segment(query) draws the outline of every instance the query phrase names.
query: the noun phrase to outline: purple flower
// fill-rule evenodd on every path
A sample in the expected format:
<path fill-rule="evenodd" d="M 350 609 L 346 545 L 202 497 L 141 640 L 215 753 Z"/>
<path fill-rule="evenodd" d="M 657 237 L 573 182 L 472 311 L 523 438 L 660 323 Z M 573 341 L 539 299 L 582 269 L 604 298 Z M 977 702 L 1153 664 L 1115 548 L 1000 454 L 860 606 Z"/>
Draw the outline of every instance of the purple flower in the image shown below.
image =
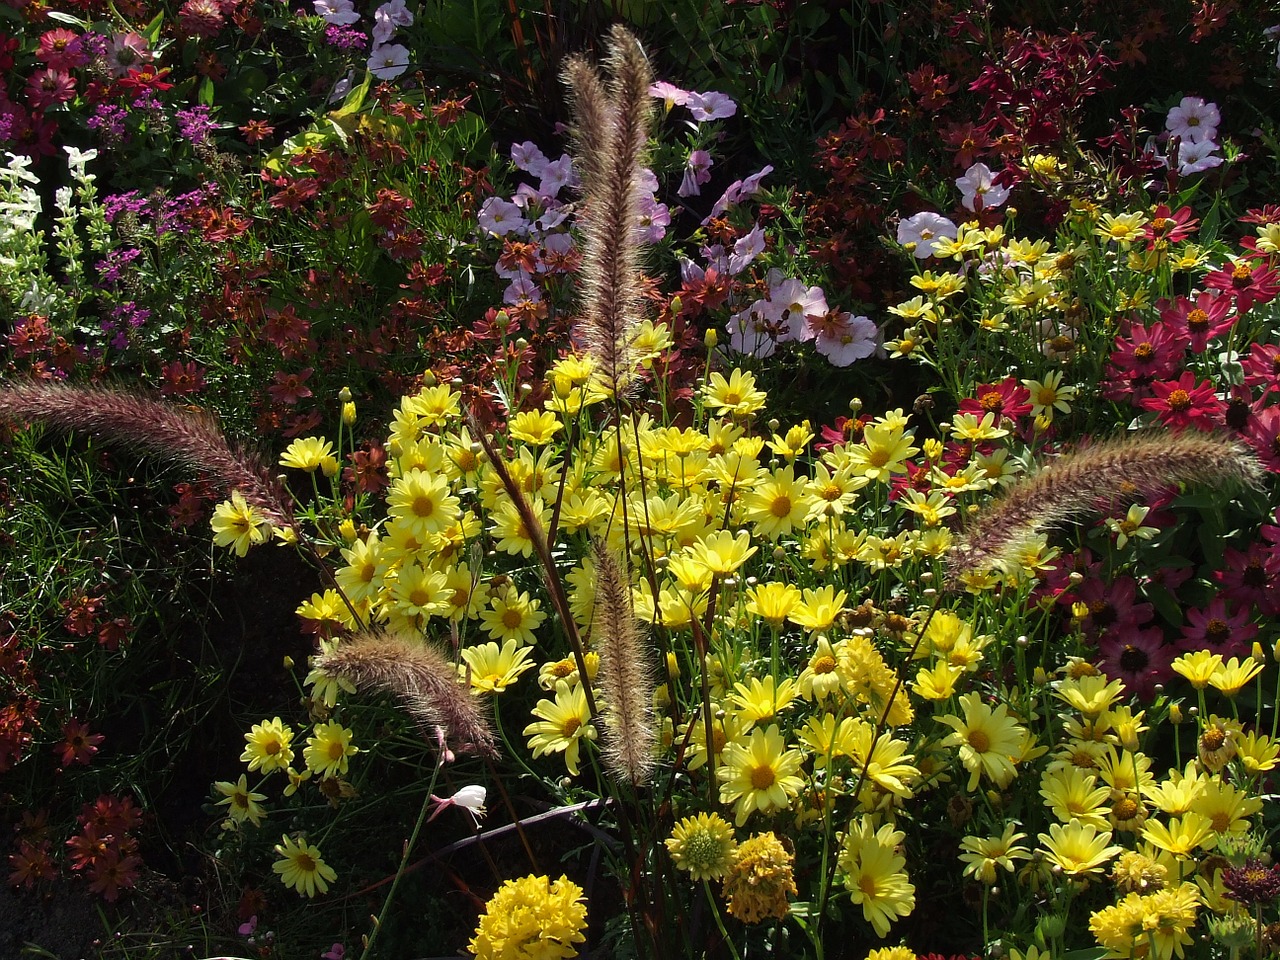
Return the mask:
<path fill-rule="evenodd" d="M 679 196 L 684 197 L 700 195 L 700 187 L 711 180 L 710 169 L 714 162 L 709 153 L 703 150 L 694 150 L 689 154 L 680 186 L 677 191 Z"/>
<path fill-rule="evenodd" d="M 109 222 L 113 222 L 123 213 L 141 214 L 148 204 L 137 189 L 120 194 L 110 195 L 103 198 L 102 204 L 105 218 Z"/>
<path fill-rule="evenodd" d="M 703 221 L 704 227 L 710 219 L 718 216 L 731 206 L 753 195 L 758 192 L 763 178 L 774 170 L 773 165 L 767 165 L 758 172 L 742 180 L 733 182 L 714 205 L 707 219 Z"/>
<path fill-rule="evenodd" d="M 560 190 L 573 182 L 574 174 L 572 167 L 572 158 L 567 154 L 563 154 L 557 160 L 546 162 L 541 174 L 541 181 L 537 191 L 541 196 L 549 198 L 556 197 Z"/>
<path fill-rule="evenodd" d="M 703 122 L 732 117 L 736 112 L 737 106 L 734 100 L 722 93 L 714 91 L 710 91 L 706 93 L 691 93 L 688 98 L 687 105 L 695 121 Z"/>
<path fill-rule="evenodd" d="M 321 960 L 344 960 L 345 954 L 345 946 L 339 942 L 335 942 L 326 952 L 321 955 Z"/>
<path fill-rule="evenodd" d="M 86 119 L 86 125 L 91 129 L 97 130 L 104 142 L 113 143 L 124 142 L 127 136 L 125 124 L 127 113 L 121 105 L 106 103 L 100 103 L 95 106 L 93 115 Z"/>
<path fill-rule="evenodd" d="M 548 160 L 539 147 L 530 140 L 519 144 L 513 144 L 511 148 L 511 158 L 515 167 L 536 177 L 541 178 L 546 167 Z"/>
<path fill-rule="evenodd" d="M 641 198 L 640 203 L 640 221 L 637 234 L 640 241 L 644 243 L 655 243 L 661 240 L 666 234 L 666 227 L 670 225 L 670 215 L 669 208 L 656 200 L 652 195 Z"/>
<path fill-rule="evenodd" d="M 326 27 L 325 34 L 326 43 L 333 48 L 344 51 L 362 51 L 368 46 L 369 40 L 363 32 L 355 27 L 339 24 L 331 24 Z"/>
<path fill-rule="evenodd" d="M 729 258 L 728 271 L 731 275 L 736 275 L 746 268 L 765 248 L 765 241 L 762 228 L 757 223 L 750 232 L 735 242 L 733 253 Z"/>
<path fill-rule="evenodd" d="M 193 144 L 199 144 L 207 141 L 209 132 L 215 129 L 217 125 L 211 120 L 211 110 L 208 106 L 198 105 L 185 109 L 178 109 L 175 114 L 175 119 L 181 136 Z"/>
<path fill-rule="evenodd" d="M 100 282 L 106 285 L 112 285 L 119 282 L 123 268 L 133 263 L 141 254 L 141 250 L 136 248 L 121 248 L 110 252 L 96 266 L 99 276 Z"/>
<path fill-rule="evenodd" d="M 508 233 L 524 229 L 527 225 L 521 210 L 516 204 L 498 197 L 490 197 L 484 202 L 478 214 L 478 226 L 486 233 L 496 236 L 504 236 Z"/>
<path fill-rule="evenodd" d="M 538 287 L 528 275 L 523 273 L 510 283 L 504 292 L 504 303 L 513 304 L 523 301 L 537 302 L 541 300 L 541 293 Z"/>
<path fill-rule="evenodd" d="M 413 14 L 407 10 L 404 0 L 390 0 L 376 9 L 374 14 L 375 24 L 371 33 L 376 44 L 384 44 L 389 41 L 397 28 L 411 25 L 414 20 Z"/>

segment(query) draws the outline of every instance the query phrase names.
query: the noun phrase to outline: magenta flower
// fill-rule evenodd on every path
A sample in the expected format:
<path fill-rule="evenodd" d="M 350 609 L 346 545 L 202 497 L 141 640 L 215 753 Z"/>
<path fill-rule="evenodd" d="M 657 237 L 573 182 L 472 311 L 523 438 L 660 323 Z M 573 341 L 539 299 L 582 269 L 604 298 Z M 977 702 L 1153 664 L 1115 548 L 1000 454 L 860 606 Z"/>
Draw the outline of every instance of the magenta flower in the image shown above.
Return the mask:
<path fill-rule="evenodd" d="M 1234 317 L 1228 315 L 1231 309 L 1231 297 L 1204 291 L 1193 302 L 1187 297 L 1177 297 L 1171 305 L 1166 301 L 1157 304 L 1161 311 L 1161 319 L 1181 338 L 1185 337 L 1192 351 L 1199 354 L 1206 349 L 1208 341 L 1228 332 L 1234 324 Z"/>
<path fill-rule="evenodd" d="M 1206 381 L 1197 384 L 1194 373 L 1185 370 L 1178 380 L 1152 383 L 1152 396 L 1140 401 L 1138 405 L 1143 409 L 1155 412 L 1162 423 L 1174 429 L 1182 429 L 1193 425 L 1201 429 L 1208 429 L 1223 421 L 1224 405 L 1217 397 L 1212 382 Z"/>

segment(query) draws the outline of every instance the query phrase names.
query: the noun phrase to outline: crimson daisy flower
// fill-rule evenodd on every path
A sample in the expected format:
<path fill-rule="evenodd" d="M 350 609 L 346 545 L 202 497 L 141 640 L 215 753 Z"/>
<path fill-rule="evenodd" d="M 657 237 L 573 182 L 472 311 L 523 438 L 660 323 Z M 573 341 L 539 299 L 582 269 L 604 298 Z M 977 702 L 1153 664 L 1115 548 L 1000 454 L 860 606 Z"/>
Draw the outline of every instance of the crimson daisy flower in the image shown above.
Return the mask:
<path fill-rule="evenodd" d="M 1167 243 L 1178 242 L 1192 235 L 1200 221 L 1191 217 L 1191 208 L 1185 205 L 1173 213 L 1167 204 L 1160 204 L 1156 209 L 1151 220 L 1143 229 L 1143 234 L 1148 241 L 1147 249 L 1153 249 L 1157 241 L 1163 240 Z"/>
<path fill-rule="evenodd" d="M 55 748 L 62 767 L 67 767 L 75 763 L 87 765 L 91 762 L 93 756 L 98 752 L 98 748 L 105 738 L 104 734 L 90 734 L 88 725 L 77 720 L 69 720 L 63 728 L 64 741 Z"/>
<path fill-rule="evenodd" d="M 1257 454 L 1268 471 L 1280 473 L 1280 407 L 1271 406 L 1259 409 L 1255 407 L 1246 424 L 1243 438 Z"/>
<path fill-rule="evenodd" d="M 1158 382 L 1151 384 L 1152 396 L 1141 400 L 1138 405 L 1143 409 L 1155 412 L 1162 423 L 1176 430 L 1193 425 L 1204 429 L 1223 422 L 1224 406 L 1216 395 L 1212 382 L 1204 381 L 1197 385 L 1195 375 L 1190 371 L 1184 371 L 1178 380 Z"/>
<path fill-rule="evenodd" d="M 1110 631 L 1099 640 L 1097 666 L 1106 676 L 1123 680 L 1127 691 L 1145 701 L 1154 700 L 1157 685 L 1167 682 L 1173 675 L 1171 664 L 1174 657 L 1179 651 L 1173 646 L 1165 643 L 1163 633 L 1159 627 L 1146 627 L 1131 626 L 1118 630 Z"/>
<path fill-rule="evenodd" d="M 1256 343 L 1250 345 L 1249 354 L 1241 361 L 1246 385 L 1253 389 L 1263 388 L 1263 397 L 1271 392 L 1280 388 L 1280 345 Z"/>
<path fill-rule="evenodd" d="M 1016 419 L 1029 413 L 1031 409 L 1029 390 L 1013 377 L 1008 377 L 996 384 L 982 384 L 975 391 L 973 397 L 963 399 L 959 405 L 959 413 L 972 413 L 980 418 L 987 413 L 994 413 L 998 424 L 1002 418 Z"/>
<path fill-rule="evenodd" d="M 1178 331 L 1158 320 L 1149 327 L 1128 322 L 1123 325 L 1108 359 L 1107 381 L 1103 386 L 1103 395 L 1108 399 L 1119 402 L 1125 400 L 1134 403 L 1151 395 L 1151 386 L 1155 381 L 1172 377 L 1181 365 L 1187 342 Z"/>
<path fill-rule="evenodd" d="M 1087 607 L 1088 613 L 1080 623 L 1086 634 L 1098 635 L 1130 630 L 1150 622 L 1155 614 L 1152 603 L 1137 603 L 1136 581 L 1132 577 L 1119 576 L 1109 585 L 1099 578 L 1085 580 L 1077 591 L 1077 598 Z"/>
<path fill-rule="evenodd" d="M 1252 647 L 1252 641 L 1259 631 L 1258 626 L 1252 622 L 1249 609 L 1243 606 L 1233 613 L 1231 603 L 1221 596 L 1215 596 L 1206 608 L 1189 608 L 1186 613 L 1187 624 L 1181 630 L 1183 639 L 1179 645 L 1182 651 L 1193 652 L 1204 648 L 1219 654 L 1225 659 L 1233 656 L 1242 657 L 1248 655 Z"/>
<path fill-rule="evenodd" d="M 1264 304 L 1271 302 L 1280 292 L 1280 277 L 1275 270 L 1262 264 L 1252 265 L 1244 260 L 1239 260 L 1207 275 L 1204 282 L 1207 288 L 1221 290 L 1235 298 L 1237 313 L 1242 314 L 1248 311 L 1255 303 Z"/>
<path fill-rule="evenodd" d="M 1221 568 L 1213 571 L 1212 577 L 1221 587 L 1221 597 L 1250 606 L 1255 604 L 1265 613 L 1270 614 L 1280 608 L 1280 599 L 1277 595 L 1277 589 L 1280 585 L 1280 559 L 1268 546 L 1256 541 L 1249 544 L 1244 552 L 1230 547 L 1224 550 Z"/>
<path fill-rule="evenodd" d="M 1207 348 L 1207 341 L 1227 332 L 1232 326 L 1235 318 L 1230 316 L 1231 297 L 1206 291 L 1200 294 L 1194 302 L 1186 297 L 1178 297 L 1171 303 L 1162 300 L 1157 306 L 1161 309 L 1160 317 L 1179 337 L 1187 340 L 1192 351 L 1200 354 Z"/>

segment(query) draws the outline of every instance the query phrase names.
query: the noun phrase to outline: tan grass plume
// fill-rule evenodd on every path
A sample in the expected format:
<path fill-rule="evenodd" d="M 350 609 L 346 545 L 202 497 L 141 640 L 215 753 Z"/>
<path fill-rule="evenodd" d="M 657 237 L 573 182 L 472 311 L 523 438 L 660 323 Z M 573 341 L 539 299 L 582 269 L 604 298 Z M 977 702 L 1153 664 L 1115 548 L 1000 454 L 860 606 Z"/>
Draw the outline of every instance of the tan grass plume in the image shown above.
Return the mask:
<path fill-rule="evenodd" d="M 1256 486 L 1264 473 L 1261 463 L 1245 445 L 1224 436 L 1186 431 L 1176 434 L 1153 430 L 1093 444 L 1059 456 L 1014 486 L 971 521 L 962 539 L 953 547 L 947 559 L 951 582 L 967 571 L 992 569 L 1032 536 L 1081 517 L 1175 485 Z"/>
<path fill-rule="evenodd" d="M 648 91 L 652 76 L 647 58 L 635 37 L 619 24 L 610 33 L 607 82 L 583 57 L 571 57 L 562 71 L 573 104 L 576 158 L 582 183 L 582 210 L 578 221 L 584 237 L 581 275 L 585 292 L 579 332 L 599 366 L 604 382 L 621 394 L 633 378 L 635 359 L 631 345 L 634 329 L 642 320 L 640 219 L 642 192 L 640 177 L 653 103 Z"/>
<path fill-rule="evenodd" d="M 598 542 L 592 551 L 596 574 L 596 599 L 592 634 L 600 656 L 598 683 L 603 702 L 601 728 L 606 767 L 617 780 L 639 786 L 649 781 L 653 770 L 656 739 L 652 706 L 655 672 L 641 626 L 635 615 L 629 581 L 618 558 Z"/>
<path fill-rule="evenodd" d="M 495 737 L 488 721 L 450 660 L 429 641 L 399 637 L 375 631 L 365 631 L 339 642 L 330 651 L 317 654 L 311 662 L 328 676 L 348 680 L 360 690 L 378 689 L 393 694 L 409 715 L 425 728 L 443 727 L 447 742 L 456 750 L 496 757 Z"/>
<path fill-rule="evenodd" d="M 93 386 L 75 386 L 53 381 L 27 380 L 0 386 L 0 417 L 14 424 L 39 423 L 59 431 L 83 433 L 200 471 L 218 485 L 240 491 L 247 503 L 259 510 L 274 526 L 297 529 L 289 499 L 257 454 L 232 446 L 211 414 L 156 401 L 125 391 Z"/>

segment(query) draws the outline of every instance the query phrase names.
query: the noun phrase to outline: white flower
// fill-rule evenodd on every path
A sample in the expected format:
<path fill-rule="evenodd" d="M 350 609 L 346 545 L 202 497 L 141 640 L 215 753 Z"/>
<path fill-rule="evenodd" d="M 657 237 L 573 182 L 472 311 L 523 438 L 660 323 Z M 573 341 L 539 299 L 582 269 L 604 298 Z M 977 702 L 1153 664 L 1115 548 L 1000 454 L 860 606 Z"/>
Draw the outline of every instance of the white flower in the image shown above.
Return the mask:
<path fill-rule="evenodd" d="M 495 236 L 503 236 L 514 230 L 520 230 L 528 226 L 518 205 L 498 197 L 490 197 L 484 202 L 478 214 L 478 224 L 481 230 Z"/>
<path fill-rule="evenodd" d="M 725 330 L 729 334 L 728 348 L 735 352 L 752 356 L 758 359 L 763 359 L 775 354 L 779 340 L 778 332 L 783 326 L 778 305 L 765 300 L 757 300 L 744 310 L 731 316 Z"/>
<path fill-rule="evenodd" d="M 68 165 L 73 178 L 79 182 L 93 182 L 94 175 L 86 173 L 86 165 L 91 161 L 97 158 L 99 152 L 95 149 L 81 150 L 72 146 L 63 146 L 64 151 L 68 154 Z"/>
<path fill-rule="evenodd" d="M 1210 140 L 1199 142 L 1189 142 L 1184 140 L 1180 146 L 1178 153 L 1178 171 L 1181 176 L 1205 171 L 1223 164 L 1223 158 L 1214 154 L 1219 145 Z"/>
<path fill-rule="evenodd" d="M 1220 120 L 1220 116 L 1217 106 L 1198 97 L 1184 97 L 1178 105 L 1170 110 L 1166 122 L 1166 128 L 1172 136 L 1180 137 L 1184 142 L 1199 143 L 1215 139 Z"/>
<path fill-rule="evenodd" d="M 968 210 L 975 212 L 1000 206 L 1009 198 L 1009 188 L 994 183 L 992 171 L 983 163 L 974 163 L 962 177 L 957 178 L 955 182 L 962 194 L 962 205 Z"/>
<path fill-rule="evenodd" d="M 869 356 L 876 350 L 878 333 L 875 323 L 865 316 L 852 316 L 844 315 L 838 324 L 838 329 L 828 324 L 814 342 L 815 347 L 833 366 L 844 367 Z"/>
<path fill-rule="evenodd" d="M 937 241 L 942 238 L 955 239 L 958 233 L 956 225 L 948 219 L 936 213 L 925 211 L 901 221 L 898 226 L 896 236 L 897 242 L 904 246 L 909 243 L 915 243 L 914 256 L 918 259 L 926 259 L 932 255 Z"/>
<path fill-rule="evenodd" d="M 315 12 L 329 23 L 335 25 L 349 25 L 360 19 L 359 14 L 355 11 L 352 0 L 315 0 Z"/>
<path fill-rule="evenodd" d="M 729 273 L 735 275 L 745 269 L 758 255 L 764 251 L 765 245 L 763 230 L 757 222 L 751 231 L 736 241 L 734 246 L 733 253 L 729 259 Z"/>
<path fill-rule="evenodd" d="M 372 51 L 367 63 L 368 70 L 380 80 L 389 80 L 398 77 L 408 69 L 409 59 L 409 50 L 401 44 L 388 44 L 375 47 Z"/>

